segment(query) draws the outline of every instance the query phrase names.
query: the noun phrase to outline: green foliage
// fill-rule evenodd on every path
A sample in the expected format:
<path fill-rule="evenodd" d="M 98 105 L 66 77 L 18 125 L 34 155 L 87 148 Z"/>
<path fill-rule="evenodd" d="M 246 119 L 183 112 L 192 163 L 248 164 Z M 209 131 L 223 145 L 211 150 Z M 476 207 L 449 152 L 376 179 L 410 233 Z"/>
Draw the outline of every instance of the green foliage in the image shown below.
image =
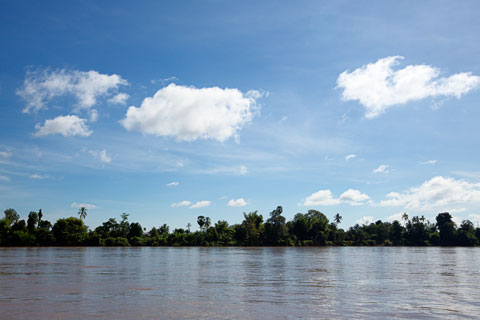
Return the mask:
<path fill-rule="evenodd" d="M 273 246 L 389 246 L 410 245 L 414 246 L 451 245 L 471 246 L 480 245 L 480 228 L 475 228 L 472 222 L 464 219 L 458 229 L 448 212 L 438 214 L 435 225 L 422 217 L 415 216 L 410 219 L 406 213 L 402 215 L 402 223 L 398 221 L 388 222 L 377 221 L 368 225 L 356 225 L 345 231 L 337 227 L 342 218 L 337 212 L 331 223 L 324 214 L 315 210 L 296 214 L 290 222 L 283 215 L 283 208 L 279 206 L 270 213 L 270 217 L 264 223 L 263 216 L 256 211 L 243 214 L 244 220 L 239 224 L 229 225 L 227 221 L 220 220 L 212 226 L 210 217 L 200 216 L 196 219 L 201 230 L 193 232 L 189 230 L 191 225 L 187 224 L 187 229 L 179 228 L 170 233 L 170 228 L 165 224 L 146 232 L 138 222 L 128 222 L 129 214 L 123 213 L 119 222 L 112 217 L 90 232 L 82 219 L 73 217 L 57 220 L 53 226 L 48 220 L 43 220 L 43 211 L 31 211 L 25 223 L 14 209 L 5 209 L 5 217 L 0 220 L 0 246 L 48 246 L 52 245 L 67 246 L 79 245 L 96 246 L 260 246 L 268 245 Z"/>
<path fill-rule="evenodd" d="M 82 245 L 87 238 L 87 228 L 81 219 L 73 217 L 57 220 L 52 229 L 52 232 L 56 240 L 56 245 L 67 246 L 75 246 Z"/>

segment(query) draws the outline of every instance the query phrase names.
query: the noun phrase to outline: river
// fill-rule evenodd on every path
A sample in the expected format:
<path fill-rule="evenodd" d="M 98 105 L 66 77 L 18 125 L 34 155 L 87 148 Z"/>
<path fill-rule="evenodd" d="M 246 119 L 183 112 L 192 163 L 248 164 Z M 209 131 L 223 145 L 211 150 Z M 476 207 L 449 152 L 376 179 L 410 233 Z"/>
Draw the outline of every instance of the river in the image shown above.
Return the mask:
<path fill-rule="evenodd" d="M 196 247 L 174 248 L 155 247 L 109 248 L 79 247 L 75 248 L 0 248 L 0 319 L 294 319 L 298 318 L 309 319 L 478 319 L 480 312 L 480 248 L 424 247 L 336 247 L 292 248 L 208 248 Z"/>

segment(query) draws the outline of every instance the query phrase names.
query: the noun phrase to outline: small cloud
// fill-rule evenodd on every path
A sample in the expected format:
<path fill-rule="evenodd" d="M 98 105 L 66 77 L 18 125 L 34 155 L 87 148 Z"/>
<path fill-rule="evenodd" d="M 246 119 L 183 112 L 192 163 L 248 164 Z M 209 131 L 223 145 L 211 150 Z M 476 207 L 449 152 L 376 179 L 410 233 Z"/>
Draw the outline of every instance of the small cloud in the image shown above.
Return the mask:
<path fill-rule="evenodd" d="M 185 200 L 177 203 L 173 203 L 172 202 L 171 207 L 183 207 L 188 206 L 192 203 L 189 201 Z"/>
<path fill-rule="evenodd" d="M 348 161 L 349 160 L 356 158 L 356 155 L 354 154 L 350 154 L 346 156 L 345 159 L 346 160 Z"/>
<path fill-rule="evenodd" d="M 248 168 L 246 166 L 242 165 L 241 165 L 239 170 L 239 174 L 242 175 L 246 175 L 248 172 Z"/>
<path fill-rule="evenodd" d="M 10 180 L 10 178 L 6 176 L 0 175 L 0 181 L 9 182 Z"/>
<path fill-rule="evenodd" d="M 5 159 L 6 159 L 12 156 L 12 152 L 8 151 L 0 151 L 0 157 L 4 158 Z"/>
<path fill-rule="evenodd" d="M 420 162 L 420 164 L 425 165 L 435 165 L 437 162 L 437 160 L 426 160 L 428 161 Z"/>
<path fill-rule="evenodd" d="M 343 193 L 337 198 L 334 197 L 331 191 L 327 189 L 328 190 L 320 190 L 307 197 L 304 202 L 299 205 L 308 206 L 328 206 L 337 205 L 343 203 L 347 203 L 353 206 L 357 206 L 364 205 L 368 200 L 370 203 L 370 198 L 367 194 L 362 193 L 358 190 L 353 189 L 349 189 Z"/>
<path fill-rule="evenodd" d="M 386 173 L 390 172 L 388 170 L 389 166 L 387 165 L 381 164 L 383 165 L 381 165 L 377 168 L 372 171 L 374 173 Z"/>
<path fill-rule="evenodd" d="M 92 157 L 93 157 L 101 161 L 102 163 L 107 164 L 111 162 L 112 158 L 108 155 L 106 149 L 98 151 L 96 150 L 90 150 L 88 151 Z"/>
<path fill-rule="evenodd" d="M 79 203 L 73 202 L 71 205 L 71 207 L 76 208 L 81 208 L 83 207 L 87 209 L 93 209 L 97 208 L 97 206 L 93 204 L 83 203 Z"/>
<path fill-rule="evenodd" d="M 129 95 L 125 93 L 119 93 L 113 97 L 107 100 L 111 104 L 116 104 L 125 105 L 129 97 Z"/>
<path fill-rule="evenodd" d="M 29 178 L 34 179 L 48 179 L 49 177 L 48 175 L 44 175 L 37 173 L 35 173 L 31 175 L 30 174 Z"/>
<path fill-rule="evenodd" d="M 374 222 L 373 216 L 364 216 L 356 221 L 355 223 L 361 225 L 369 225 Z"/>
<path fill-rule="evenodd" d="M 238 198 L 240 199 L 232 199 L 228 202 L 228 206 L 235 207 L 242 207 L 247 205 L 247 202 L 242 198 Z"/>
<path fill-rule="evenodd" d="M 278 124 L 282 124 L 289 118 L 287 116 L 283 116 L 278 122 Z"/>
<path fill-rule="evenodd" d="M 211 201 L 202 200 L 202 201 L 197 202 L 191 206 L 189 207 L 192 209 L 196 209 L 210 206 L 211 202 Z"/>
<path fill-rule="evenodd" d="M 65 116 L 59 116 L 53 119 L 49 119 L 44 122 L 43 126 L 37 123 L 35 127 L 37 130 L 34 135 L 37 136 L 43 136 L 55 134 L 60 134 L 66 137 L 73 136 L 81 136 L 86 137 L 91 135 L 92 133 L 86 124 L 86 119 L 82 119 L 75 115 L 69 115 Z"/>
<path fill-rule="evenodd" d="M 165 185 L 168 187 L 175 187 L 179 185 L 179 182 L 171 182 Z"/>

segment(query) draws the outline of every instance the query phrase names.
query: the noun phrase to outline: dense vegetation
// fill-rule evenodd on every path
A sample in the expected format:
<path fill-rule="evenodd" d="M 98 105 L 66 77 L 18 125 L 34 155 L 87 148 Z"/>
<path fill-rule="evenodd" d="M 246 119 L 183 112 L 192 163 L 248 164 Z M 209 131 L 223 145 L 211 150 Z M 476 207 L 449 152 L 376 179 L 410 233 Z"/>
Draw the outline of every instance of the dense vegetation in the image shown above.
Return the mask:
<path fill-rule="evenodd" d="M 241 224 L 230 225 L 225 221 L 219 221 L 213 225 L 209 217 L 199 216 L 197 222 L 200 230 L 192 233 L 190 222 L 185 229 L 176 229 L 171 232 L 166 224 L 148 231 L 137 222 L 128 222 L 128 214 L 122 214 L 119 222 L 113 217 L 92 231 L 83 223 L 88 211 L 83 207 L 78 212 L 79 218 L 73 217 L 59 219 L 52 225 L 48 220 L 44 220 L 42 210 L 29 212 L 27 221 L 21 219 L 14 209 L 4 210 L 4 218 L 0 220 L 0 246 L 325 246 L 329 245 L 342 246 L 403 246 L 457 245 L 462 246 L 480 245 L 480 228 L 475 228 L 472 222 L 464 220 L 458 228 L 448 212 L 437 214 L 436 223 L 431 223 L 422 216 L 409 219 L 407 214 L 403 214 L 402 221 L 385 222 L 379 221 L 366 225 L 355 225 L 346 231 L 337 227 L 342 218 L 337 212 L 331 223 L 324 214 L 315 210 L 309 210 L 306 214 L 298 213 L 292 220 L 287 222 L 280 206 L 270 213 L 270 217 L 266 221 L 257 211 L 244 214 L 244 219 Z"/>

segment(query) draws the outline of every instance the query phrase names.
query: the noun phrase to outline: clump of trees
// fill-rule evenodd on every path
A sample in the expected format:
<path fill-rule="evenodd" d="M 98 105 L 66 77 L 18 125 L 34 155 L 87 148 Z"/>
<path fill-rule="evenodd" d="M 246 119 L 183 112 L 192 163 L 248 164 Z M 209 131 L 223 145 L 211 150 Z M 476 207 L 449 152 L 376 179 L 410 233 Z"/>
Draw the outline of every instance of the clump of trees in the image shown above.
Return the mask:
<path fill-rule="evenodd" d="M 29 212 L 26 223 L 13 208 L 4 211 L 4 217 L 0 221 L 0 246 L 439 246 L 474 246 L 480 244 L 480 228 L 476 228 L 471 221 L 465 220 L 458 227 L 447 212 L 438 214 L 435 222 L 430 222 L 423 217 L 416 216 L 410 219 L 407 214 L 403 214 L 402 221 L 384 222 L 380 220 L 366 225 L 356 225 L 346 230 L 337 227 L 343 218 L 337 213 L 333 218 L 333 223 L 322 213 L 316 210 L 296 214 L 290 222 L 282 215 L 283 209 L 280 205 L 271 212 L 266 220 L 256 211 L 243 214 L 244 218 L 240 224 L 229 225 L 228 221 L 220 220 L 213 225 L 209 217 L 200 216 L 196 219 L 200 231 L 190 232 L 191 224 L 187 225 L 186 229 L 180 228 L 170 231 L 170 227 L 165 224 L 147 231 L 137 222 L 129 222 L 129 214 L 123 213 L 119 220 L 111 218 L 93 230 L 88 228 L 83 222 L 87 214 L 87 208 L 81 208 L 78 213 L 79 217 L 59 218 L 53 225 L 45 219 L 41 210 Z"/>

